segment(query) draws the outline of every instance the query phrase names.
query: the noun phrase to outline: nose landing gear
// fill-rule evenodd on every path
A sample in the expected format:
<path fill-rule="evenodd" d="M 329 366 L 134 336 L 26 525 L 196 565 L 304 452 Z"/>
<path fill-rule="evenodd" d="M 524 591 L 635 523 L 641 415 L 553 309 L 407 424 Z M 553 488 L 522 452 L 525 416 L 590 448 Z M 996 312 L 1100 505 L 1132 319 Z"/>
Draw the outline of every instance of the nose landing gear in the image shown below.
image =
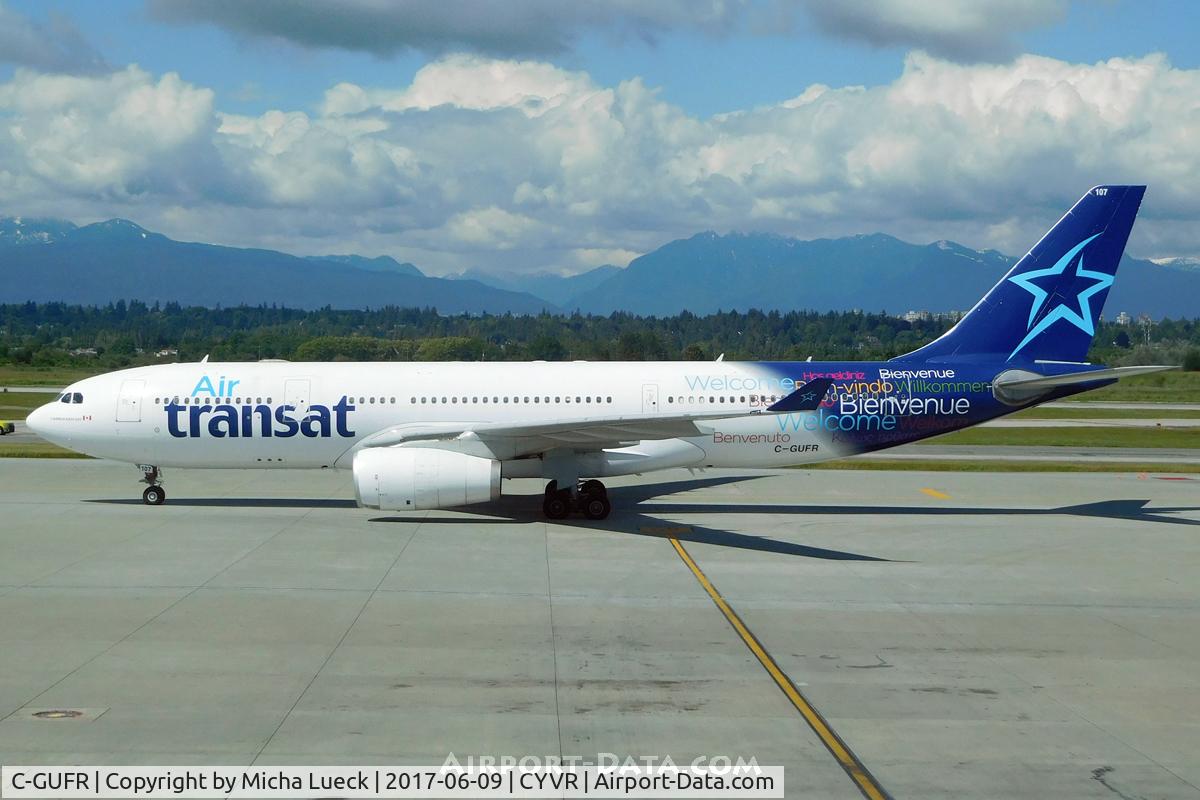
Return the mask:
<path fill-rule="evenodd" d="M 581 483 L 574 493 L 569 489 L 559 489 L 556 480 L 550 481 L 546 486 L 543 503 L 543 512 L 547 518 L 556 520 L 567 518 L 572 511 L 580 511 L 587 519 L 596 520 L 606 519 L 611 510 L 611 504 L 607 496 L 606 488 L 602 482 L 592 479 Z"/>
<path fill-rule="evenodd" d="M 142 482 L 149 484 L 143 492 L 143 500 L 146 505 L 161 505 L 165 502 L 166 492 L 160 484 L 161 472 L 157 466 L 149 465 L 138 465 L 143 473 Z"/>

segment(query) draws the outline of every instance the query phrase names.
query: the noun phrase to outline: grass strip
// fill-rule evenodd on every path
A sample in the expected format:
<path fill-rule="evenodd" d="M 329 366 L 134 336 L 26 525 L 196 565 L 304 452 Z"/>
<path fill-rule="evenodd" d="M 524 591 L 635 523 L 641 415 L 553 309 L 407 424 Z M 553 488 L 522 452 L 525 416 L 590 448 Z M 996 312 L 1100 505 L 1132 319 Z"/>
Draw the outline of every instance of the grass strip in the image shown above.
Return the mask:
<path fill-rule="evenodd" d="M 92 457 L 50 444 L 41 442 L 35 443 L 6 443 L 0 438 L 0 458 L 68 458 L 87 459 Z"/>
<path fill-rule="evenodd" d="M 1160 427 L 1140 428 L 1096 427 L 1064 428 L 1060 427 L 1028 428 L 1015 427 L 997 428 L 975 427 L 924 441 L 939 445 L 978 445 L 1149 448 L 1200 448 L 1200 428 L 1174 428 Z"/>

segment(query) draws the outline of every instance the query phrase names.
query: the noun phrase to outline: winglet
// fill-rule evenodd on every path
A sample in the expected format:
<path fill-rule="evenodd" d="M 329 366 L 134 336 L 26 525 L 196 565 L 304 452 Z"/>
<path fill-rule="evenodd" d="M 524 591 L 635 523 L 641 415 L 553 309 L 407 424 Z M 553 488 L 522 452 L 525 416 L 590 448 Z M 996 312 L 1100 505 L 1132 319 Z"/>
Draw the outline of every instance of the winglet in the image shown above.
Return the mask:
<path fill-rule="evenodd" d="M 834 382 L 828 378 L 817 378 L 808 382 L 768 408 L 768 411 L 781 413 L 786 412 L 809 411 L 816 410 L 825 397 Z"/>

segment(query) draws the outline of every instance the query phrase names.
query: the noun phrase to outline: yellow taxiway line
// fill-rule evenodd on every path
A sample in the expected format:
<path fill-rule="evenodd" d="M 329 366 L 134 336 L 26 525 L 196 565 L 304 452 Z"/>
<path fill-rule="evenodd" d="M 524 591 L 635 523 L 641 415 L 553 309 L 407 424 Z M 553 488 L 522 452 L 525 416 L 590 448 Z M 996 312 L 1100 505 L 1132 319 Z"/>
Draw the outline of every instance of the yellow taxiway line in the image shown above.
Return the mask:
<path fill-rule="evenodd" d="M 886 800 L 890 797 L 877 780 L 816 709 L 804 696 L 749 629 L 704 573 L 678 539 L 671 537 L 670 542 L 680 557 L 746 645 L 818 737 L 868 800 Z"/>

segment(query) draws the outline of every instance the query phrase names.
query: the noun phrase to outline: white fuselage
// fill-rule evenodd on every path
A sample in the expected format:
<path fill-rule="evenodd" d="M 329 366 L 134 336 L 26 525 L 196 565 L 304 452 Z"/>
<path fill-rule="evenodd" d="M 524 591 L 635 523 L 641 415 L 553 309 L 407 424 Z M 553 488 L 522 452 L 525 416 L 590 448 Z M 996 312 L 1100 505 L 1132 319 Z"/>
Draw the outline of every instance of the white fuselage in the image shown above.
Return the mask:
<path fill-rule="evenodd" d="M 81 402 L 58 402 L 36 410 L 29 424 L 49 441 L 94 456 L 163 467 L 248 468 L 350 468 L 355 451 L 370 437 L 395 426 L 467 423 L 539 423 L 595 417 L 650 415 L 729 408 L 734 416 L 764 407 L 792 392 L 795 382 L 753 362 L 393 363 L 337 363 L 241 362 L 176 364 L 135 368 L 87 379 L 70 386 L 65 394 Z M 583 474 L 608 475 L 678 466 L 779 466 L 839 457 L 838 448 L 794 415 L 766 414 L 707 420 L 701 428 L 706 434 L 679 439 L 620 443 L 602 462 L 592 459 Z M 538 470 L 500 454 L 506 477 L 535 476 Z"/>

